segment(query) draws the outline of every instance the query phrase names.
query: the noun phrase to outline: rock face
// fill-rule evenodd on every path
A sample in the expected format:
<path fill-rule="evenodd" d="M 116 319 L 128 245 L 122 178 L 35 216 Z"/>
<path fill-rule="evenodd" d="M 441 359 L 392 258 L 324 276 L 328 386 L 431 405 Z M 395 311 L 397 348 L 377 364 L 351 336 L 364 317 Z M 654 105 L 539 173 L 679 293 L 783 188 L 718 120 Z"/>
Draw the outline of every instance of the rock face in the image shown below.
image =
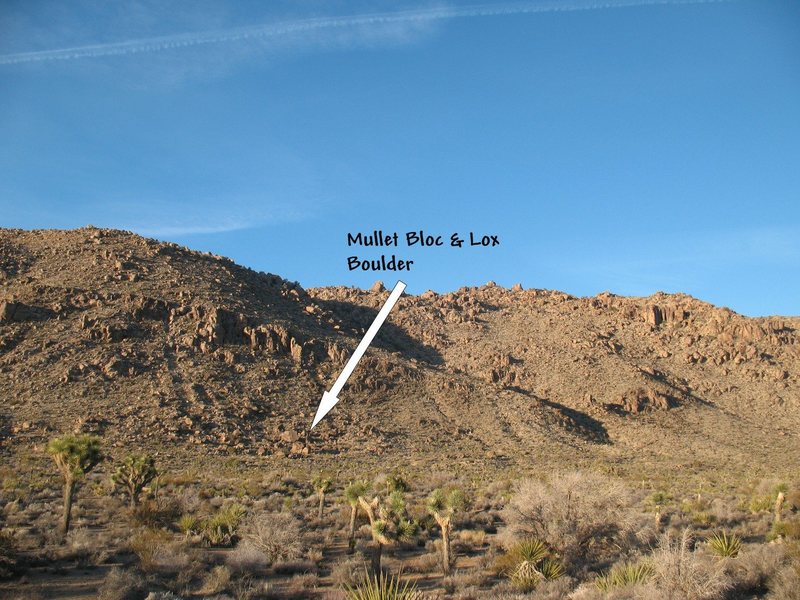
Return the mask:
<path fill-rule="evenodd" d="M 385 300 L 386 290 L 380 281 L 369 290 L 337 287 L 306 290 L 275 275 L 255 272 L 224 259 L 117 231 L 90 228 L 71 231 L 0 230 L 0 429 L 0 449 L 16 444 L 40 444 L 54 431 L 101 426 L 111 444 L 134 444 L 300 460 L 340 455 L 449 456 L 449 460 L 528 464 L 532 457 L 589 447 L 593 455 L 680 462 L 726 460 L 774 469 L 799 459 L 797 422 L 800 417 L 800 318 L 747 318 L 683 295 L 657 294 L 648 298 L 627 298 L 605 293 L 589 299 L 516 285 L 509 290 L 490 282 L 480 287 L 402 297 L 342 393 L 342 401 L 317 429 L 307 429 L 323 390 L 328 390 Z"/>

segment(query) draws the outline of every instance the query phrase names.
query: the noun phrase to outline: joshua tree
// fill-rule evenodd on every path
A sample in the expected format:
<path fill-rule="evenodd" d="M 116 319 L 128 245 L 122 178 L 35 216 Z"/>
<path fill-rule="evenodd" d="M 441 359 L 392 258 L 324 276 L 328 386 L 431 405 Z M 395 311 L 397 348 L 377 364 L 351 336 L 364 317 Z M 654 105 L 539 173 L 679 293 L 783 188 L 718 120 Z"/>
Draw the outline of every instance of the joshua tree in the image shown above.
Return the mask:
<path fill-rule="evenodd" d="M 67 434 L 61 437 L 53 439 L 48 443 L 47 451 L 53 458 L 57 467 L 64 479 L 64 510 L 60 530 L 63 536 L 69 531 L 72 505 L 75 491 L 79 480 L 102 460 L 99 437 L 89 435 L 81 435 Z"/>
<path fill-rule="evenodd" d="M 429 513 L 433 516 L 437 524 L 440 526 L 442 538 L 442 567 L 444 575 L 450 574 L 451 557 L 450 536 L 452 525 L 452 519 L 456 513 L 466 508 L 466 498 L 462 491 L 458 489 L 451 489 L 447 491 L 440 489 L 436 489 L 431 495 L 428 500 L 427 508 Z"/>
<path fill-rule="evenodd" d="M 319 497 L 318 518 L 322 519 L 323 515 L 325 498 L 326 493 L 329 492 L 332 486 L 332 478 L 319 474 L 312 479 L 312 484 L 316 491 Z"/>
<path fill-rule="evenodd" d="M 126 489 L 129 497 L 130 507 L 133 508 L 138 504 L 140 494 L 144 487 L 152 481 L 158 474 L 155 465 L 155 460 L 152 456 L 131 454 L 127 456 L 112 476 L 112 479 L 115 484 Z"/>
<path fill-rule="evenodd" d="M 359 504 L 369 519 L 373 541 L 373 554 L 371 564 L 372 573 L 377 576 L 381 573 L 381 563 L 383 547 L 403 541 L 410 541 L 417 533 L 417 524 L 407 518 L 405 498 L 402 492 L 396 490 L 384 498 L 377 496 L 368 501 L 364 496 L 359 496 Z"/>
<path fill-rule="evenodd" d="M 359 503 L 359 498 L 366 495 L 368 491 L 368 483 L 361 481 L 348 484 L 344 491 L 345 498 L 351 508 L 348 533 L 348 544 L 349 552 L 352 553 L 355 546 L 355 528 Z"/>

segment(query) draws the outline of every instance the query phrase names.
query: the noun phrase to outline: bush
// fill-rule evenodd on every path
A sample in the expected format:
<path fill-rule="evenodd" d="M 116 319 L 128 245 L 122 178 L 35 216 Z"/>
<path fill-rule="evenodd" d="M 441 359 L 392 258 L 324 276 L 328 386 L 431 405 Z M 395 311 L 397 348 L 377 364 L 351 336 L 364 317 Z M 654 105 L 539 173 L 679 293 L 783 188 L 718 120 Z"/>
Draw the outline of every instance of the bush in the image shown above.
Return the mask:
<path fill-rule="evenodd" d="M 15 572 L 17 564 L 17 543 L 15 537 L 9 532 L 4 530 L 0 530 L 0 579 L 11 577 Z"/>
<path fill-rule="evenodd" d="M 619 481 L 591 473 L 572 472 L 563 474 L 555 474 L 546 481 L 527 479 L 519 483 L 515 493 L 501 514 L 507 526 L 504 533 L 507 545 L 521 539 L 535 538 L 543 541 L 573 570 L 578 568 L 578 558 L 591 565 L 599 561 L 604 554 L 616 555 L 621 547 L 629 543 L 628 536 L 634 531 L 634 523 L 629 510 L 630 494 Z"/>
<path fill-rule="evenodd" d="M 139 558 L 141 566 L 145 570 L 152 570 L 156 565 L 156 558 L 159 551 L 167 544 L 171 541 L 171 537 L 168 533 L 161 530 L 146 529 L 132 536 L 128 544 L 131 551 Z"/>
<path fill-rule="evenodd" d="M 249 540 L 245 539 L 237 545 L 231 553 L 226 558 L 226 565 L 235 573 L 256 573 L 265 571 L 270 563 L 269 558 L 260 550 L 253 545 Z"/>
<path fill-rule="evenodd" d="M 206 575 L 203 581 L 202 590 L 204 594 L 218 594 L 227 590 L 231 581 L 231 572 L 226 566 L 218 565 L 211 569 Z"/>
<path fill-rule="evenodd" d="M 671 600 L 717 600 L 723 598 L 731 583 L 725 574 L 721 564 L 704 562 L 702 555 L 692 551 L 694 540 L 690 529 L 686 528 L 678 539 L 674 539 L 668 534 L 661 538 L 658 549 L 654 552 L 652 560 L 654 571 L 653 578 L 649 585 L 653 592 L 660 594 L 663 598 Z"/>
<path fill-rule="evenodd" d="M 115 566 L 108 574 L 99 588 L 97 596 L 98 600 L 140 600 L 146 595 L 147 591 L 144 579 L 137 572 L 123 570 Z"/>
<path fill-rule="evenodd" d="M 334 584 L 341 588 L 356 586 L 363 581 L 366 570 L 366 565 L 363 560 L 353 557 L 347 557 L 340 560 L 334 564 L 331 570 L 331 579 Z M 438 567 L 438 557 L 434 555 L 434 568 Z"/>
<path fill-rule="evenodd" d="M 792 540 L 796 540 L 800 539 L 800 520 L 794 519 L 795 520 L 779 521 L 774 521 L 767 536 L 768 541 L 775 540 L 781 538 Z"/>
<path fill-rule="evenodd" d="M 266 513 L 260 515 L 251 521 L 244 533 L 244 538 L 256 549 L 264 554 L 270 563 L 296 559 L 302 556 L 303 550 L 301 542 L 301 533 L 299 524 L 296 519 L 289 514 L 283 513 Z"/>
<path fill-rule="evenodd" d="M 138 504 L 129 511 L 130 517 L 133 524 L 149 528 L 159 528 L 172 526 L 175 521 L 179 516 L 180 512 L 179 504 L 174 501 L 170 501 L 160 504 L 152 500 L 147 500 Z"/>
<path fill-rule="evenodd" d="M 782 483 L 773 484 L 766 493 L 757 494 L 752 497 L 748 505 L 749 510 L 754 513 L 767 511 L 771 511 L 774 509 L 779 493 L 785 493 L 789 490 L 787 484 L 780 482 Z"/>

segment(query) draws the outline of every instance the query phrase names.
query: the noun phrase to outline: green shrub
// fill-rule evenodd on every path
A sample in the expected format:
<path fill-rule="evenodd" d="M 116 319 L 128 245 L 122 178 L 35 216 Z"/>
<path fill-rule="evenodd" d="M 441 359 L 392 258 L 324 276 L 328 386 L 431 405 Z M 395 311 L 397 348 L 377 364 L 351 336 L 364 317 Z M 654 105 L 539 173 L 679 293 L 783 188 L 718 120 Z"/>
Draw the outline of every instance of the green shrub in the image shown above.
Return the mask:
<path fill-rule="evenodd" d="M 800 520 L 794 518 L 793 520 L 779 521 L 774 522 L 767 536 L 768 541 L 772 541 L 780 538 L 792 540 L 800 540 Z"/>
<path fill-rule="evenodd" d="M 408 581 L 402 583 L 400 578 L 382 573 L 371 577 L 365 574 L 364 582 L 354 587 L 345 584 L 344 589 L 348 600 L 421 600 L 422 596 L 414 584 Z"/>
<path fill-rule="evenodd" d="M 646 582 L 654 574 L 654 567 L 648 562 L 640 562 L 638 563 L 624 563 L 613 566 L 607 573 L 597 578 L 594 583 L 599 590 L 605 593 L 609 593 L 612 589 L 629 586 Z"/>
<path fill-rule="evenodd" d="M 749 510 L 753 513 L 772 511 L 774 508 L 779 493 L 787 494 L 788 486 L 784 483 L 779 483 L 772 488 L 768 494 L 758 495 L 754 496 L 750 501 L 748 505 Z"/>
<path fill-rule="evenodd" d="M 710 535 L 707 541 L 709 548 L 713 554 L 721 558 L 736 558 L 741 550 L 741 539 L 735 534 L 729 534 L 723 530 Z"/>

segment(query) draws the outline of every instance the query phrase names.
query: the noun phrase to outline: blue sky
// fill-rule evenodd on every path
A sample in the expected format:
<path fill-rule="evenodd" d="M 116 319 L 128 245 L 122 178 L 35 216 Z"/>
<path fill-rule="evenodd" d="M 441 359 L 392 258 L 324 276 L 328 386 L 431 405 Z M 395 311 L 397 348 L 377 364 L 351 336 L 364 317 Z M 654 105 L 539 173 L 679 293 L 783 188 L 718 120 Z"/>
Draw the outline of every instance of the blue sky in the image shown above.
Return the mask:
<path fill-rule="evenodd" d="M 490 249 L 388 250 L 416 261 L 412 271 L 402 275 L 412 293 L 496 282 L 592 295 L 605 290 L 628 295 L 681 291 L 749 315 L 800 313 L 800 2 L 775 0 L 715 2 L 538 0 L 514 3 L 346 2 L 311 0 L 276 2 L 84 2 L 5 0 L 0 8 L 0 225 L 25 228 L 97 226 L 117 227 L 229 256 L 239 263 L 312 286 L 337 284 L 367 286 L 379 278 L 391 286 L 398 274 L 348 272 L 346 256 L 373 257 L 381 252 L 346 247 L 347 232 L 423 230 L 448 237 L 455 232 L 499 235 L 501 246 Z"/>

